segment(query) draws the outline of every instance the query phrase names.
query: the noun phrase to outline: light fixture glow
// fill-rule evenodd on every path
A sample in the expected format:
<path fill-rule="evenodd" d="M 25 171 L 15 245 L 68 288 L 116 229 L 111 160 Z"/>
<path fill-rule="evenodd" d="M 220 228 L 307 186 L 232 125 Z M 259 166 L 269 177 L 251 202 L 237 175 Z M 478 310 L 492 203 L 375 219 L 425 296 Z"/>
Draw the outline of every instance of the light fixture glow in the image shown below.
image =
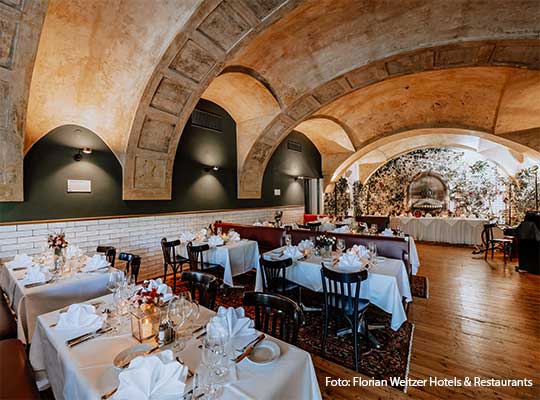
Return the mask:
<path fill-rule="evenodd" d="M 91 154 L 92 152 L 92 148 L 86 147 L 82 149 L 82 152 L 86 154 Z"/>
<path fill-rule="evenodd" d="M 214 171 L 218 171 L 219 169 L 219 167 L 217 166 L 213 166 L 212 169 Z"/>

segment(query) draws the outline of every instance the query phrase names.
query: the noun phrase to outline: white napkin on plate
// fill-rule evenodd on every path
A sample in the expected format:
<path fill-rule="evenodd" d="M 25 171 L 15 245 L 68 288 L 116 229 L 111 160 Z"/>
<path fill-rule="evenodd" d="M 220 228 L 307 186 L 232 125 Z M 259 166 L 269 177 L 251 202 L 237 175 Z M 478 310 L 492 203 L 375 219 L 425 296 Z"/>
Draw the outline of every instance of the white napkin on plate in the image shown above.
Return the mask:
<path fill-rule="evenodd" d="M 186 388 L 186 381 L 188 373 L 188 368 L 175 360 L 172 350 L 165 350 L 155 354 L 144 356 L 139 356 L 132 360 L 128 368 L 120 372 L 118 389 L 112 398 L 118 400 L 176 400 L 182 397 Z"/>
<path fill-rule="evenodd" d="M 185 232 L 181 232 L 179 237 L 182 243 L 183 242 L 189 242 L 194 240 L 196 236 L 192 231 L 183 231 Z"/>
<path fill-rule="evenodd" d="M 210 247 L 214 247 L 219 246 L 224 244 L 224 243 L 223 239 L 219 236 L 215 235 L 213 235 L 208 239 L 208 243 Z"/>
<path fill-rule="evenodd" d="M 89 259 L 83 269 L 84 272 L 90 272 L 95 271 L 99 269 L 104 268 L 110 265 L 110 264 L 106 259 L 105 255 L 97 254 L 96 254 Z"/>
<path fill-rule="evenodd" d="M 28 267 L 27 268 L 25 275 L 22 281 L 24 285 L 46 282 L 51 279 L 51 275 L 47 267 L 35 264 Z"/>
<path fill-rule="evenodd" d="M 303 257 L 303 253 L 299 250 L 298 246 L 286 246 L 284 250 L 284 258 L 292 258 L 293 260 L 297 260 Z"/>
<path fill-rule="evenodd" d="M 254 324 L 252 320 L 245 316 L 245 311 L 242 306 L 237 308 L 231 307 L 227 308 L 220 306 L 218 310 L 217 314 L 226 318 L 227 322 L 227 326 L 229 337 L 230 338 L 237 336 L 243 336 L 248 335 L 255 334 Z"/>
<path fill-rule="evenodd" d="M 300 251 L 304 251 L 305 249 L 314 248 L 314 244 L 309 240 L 305 239 L 307 240 L 302 240 L 297 246 Z"/>
<path fill-rule="evenodd" d="M 365 246 L 361 245 L 356 245 L 355 243 L 350 251 L 356 254 L 359 258 L 367 258 L 369 257 L 369 253 L 367 248 Z"/>
<path fill-rule="evenodd" d="M 227 236 L 229 241 L 236 242 L 241 240 L 240 235 L 238 232 L 234 231 L 229 231 Z"/>
<path fill-rule="evenodd" d="M 394 234 L 392 230 L 393 229 L 387 228 L 385 230 L 384 228 L 384 232 L 383 230 L 381 234 L 383 236 L 393 236 Z"/>
<path fill-rule="evenodd" d="M 337 233 L 349 233 L 350 231 L 350 229 L 348 225 L 343 225 L 345 226 L 342 226 L 333 230 L 332 232 Z"/>
<path fill-rule="evenodd" d="M 67 330 L 82 330 L 90 332 L 95 331 L 101 328 L 106 318 L 106 316 L 102 314 L 97 314 L 94 306 L 87 304 L 76 304 L 69 305 L 67 312 L 61 313 L 55 329 L 60 331 Z"/>
<path fill-rule="evenodd" d="M 162 282 L 161 278 L 159 278 L 155 280 L 152 279 L 144 282 L 149 284 L 148 285 L 148 290 L 153 290 L 151 289 L 157 288 L 157 293 L 162 294 L 161 300 L 164 301 L 168 301 L 173 295 L 171 287 L 170 287 L 166 284 Z"/>
<path fill-rule="evenodd" d="M 14 259 L 6 264 L 8 268 L 14 268 L 27 267 L 25 268 L 31 267 L 33 263 L 31 257 L 24 253 L 23 254 L 19 254 L 14 257 Z"/>
<path fill-rule="evenodd" d="M 82 251 L 79 247 L 71 245 L 69 245 L 66 250 L 66 257 L 69 258 L 76 258 L 80 257 L 84 255 L 84 251 Z"/>
<path fill-rule="evenodd" d="M 358 270 L 362 267 L 362 263 L 358 255 L 352 252 L 347 252 L 342 255 L 339 260 L 338 267 L 339 268 L 348 269 L 346 270 L 354 269 Z"/>

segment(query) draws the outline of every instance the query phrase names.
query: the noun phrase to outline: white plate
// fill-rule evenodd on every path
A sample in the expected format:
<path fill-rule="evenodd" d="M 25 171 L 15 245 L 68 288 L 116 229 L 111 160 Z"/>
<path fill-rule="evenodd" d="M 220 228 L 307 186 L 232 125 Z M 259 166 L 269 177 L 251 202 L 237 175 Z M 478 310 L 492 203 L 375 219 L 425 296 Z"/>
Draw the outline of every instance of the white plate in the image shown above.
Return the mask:
<path fill-rule="evenodd" d="M 131 361 L 138 356 L 143 354 L 155 346 L 151 344 L 147 344 L 143 343 L 144 344 L 139 344 L 128 348 L 117 354 L 113 361 L 115 367 L 119 368 L 127 363 Z"/>
<path fill-rule="evenodd" d="M 280 349 L 278 345 L 274 342 L 269 340 L 264 340 L 256 346 L 253 351 L 247 358 L 250 362 L 256 365 L 267 365 L 272 363 L 278 359 L 280 355 Z"/>

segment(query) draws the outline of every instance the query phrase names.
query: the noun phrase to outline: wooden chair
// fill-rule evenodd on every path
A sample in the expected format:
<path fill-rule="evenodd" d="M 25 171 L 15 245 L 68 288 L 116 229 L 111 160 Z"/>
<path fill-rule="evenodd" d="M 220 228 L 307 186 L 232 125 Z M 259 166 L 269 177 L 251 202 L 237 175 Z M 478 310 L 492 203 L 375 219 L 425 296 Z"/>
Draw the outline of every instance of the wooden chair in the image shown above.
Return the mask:
<path fill-rule="evenodd" d="M 189 262 L 190 270 L 193 271 L 207 271 L 213 272 L 217 269 L 218 265 L 210 263 L 204 261 L 204 252 L 209 250 L 210 248 L 208 244 L 199 245 L 195 245 L 194 246 L 192 242 L 188 242 L 187 246 L 187 250 Z"/>
<path fill-rule="evenodd" d="M 321 351 L 324 358 L 330 319 L 332 317 L 342 316 L 349 324 L 352 330 L 354 345 L 354 354 L 355 370 L 358 371 L 358 331 L 360 326 L 368 344 L 369 343 L 367 322 L 364 316 L 366 310 L 370 303 L 369 300 L 361 299 L 360 292 L 361 282 L 366 279 L 368 275 L 366 270 L 352 273 L 344 273 L 331 270 L 322 265 L 321 274 L 325 304 L 325 321 Z"/>
<path fill-rule="evenodd" d="M 486 261 L 488 252 L 491 248 L 491 259 L 493 259 L 495 247 L 501 248 L 503 252 L 504 263 L 506 264 L 506 257 L 508 253 L 510 257 L 510 261 L 512 261 L 512 250 L 513 238 L 503 237 L 505 238 L 494 238 L 493 229 L 497 227 L 497 224 L 485 224 L 483 229 L 482 236 L 482 241 L 484 245 L 485 251 L 484 258 Z"/>
<path fill-rule="evenodd" d="M 98 246 L 96 250 L 96 252 L 100 253 L 104 253 L 108 262 L 111 264 L 111 267 L 114 267 L 116 255 L 116 248 L 111 246 Z"/>
<path fill-rule="evenodd" d="M 167 274 L 168 267 L 170 266 L 173 271 L 173 291 L 177 290 L 176 289 L 176 274 L 178 270 L 182 268 L 183 265 L 190 261 L 186 258 L 176 254 L 176 246 L 180 245 L 180 240 L 171 241 L 167 241 L 166 238 L 161 238 L 161 244 L 164 261 L 164 282 L 166 282 Z"/>
<path fill-rule="evenodd" d="M 291 267 L 294 261 L 290 258 L 279 260 L 268 260 L 261 256 L 260 259 L 260 263 L 263 281 L 263 291 L 269 293 L 277 293 L 284 294 L 298 289 L 299 285 L 286 279 L 286 268 Z"/>
<path fill-rule="evenodd" d="M 304 315 L 299 305 L 295 302 L 287 297 L 275 294 L 256 292 L 244 292 L 243 305 L 248 306 L 255 307 L 255 327 L 256 329 L 271 335 L 292 344 L 296 344 L 298 337 L 299 326 L 304 323 Z"/>
<path fill-rule="evenodd" d="M 218 278 L 210 274 L 198 271 L 186 271 L 181 273 L 181 280 L 188 283 L 189 289 L 194 300 L 196 299 L 201 306 L 211 309 L 215 308 L 216 297 L 219 286 L 219 282 Z"/>
<path fill-rule="evenodd" d="M 307 222 L 307 224 L 306 224 L 310 230 L 311 231 L 319 231 L 321 224 L 321 222 L 317 221 L 309 221 L 311 222 Z"/>
<path fill-rule="evenodd" d="M 135 282 L 137 282 L 141 263 L 141 257 L 137 255 L 130 253 L 121 252 L 118 257 L 118 260 L 125 261 L 125 272 L 127 276 L 129 274 L 134 277 Z"/>

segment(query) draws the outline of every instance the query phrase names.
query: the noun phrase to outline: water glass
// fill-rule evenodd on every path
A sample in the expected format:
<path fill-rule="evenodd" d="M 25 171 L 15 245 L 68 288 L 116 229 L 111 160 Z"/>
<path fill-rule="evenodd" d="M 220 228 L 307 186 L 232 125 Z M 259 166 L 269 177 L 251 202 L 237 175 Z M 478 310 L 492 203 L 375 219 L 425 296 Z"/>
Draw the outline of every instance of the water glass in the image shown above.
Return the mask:
<path fill-rule="evenodd" d="M 337 239 L 336 246 L 336 248 L 338 252 L 339 256 L 340 256 L 345 249 L 346 248 L 346 244 L 344 239 Z"/>
<path fill-rule="evenodd" d="M 285 237 L 285 243 L 287 247 L 290 247 L 292 244 L 292 236 L 290 234 L 286 234 Z"/>
<path fill-rule="evenodd" d="M 378 228 L 377 224 L 372 224 L 370 230 L 371 234 L 377 234 L 378 230 Z"/>
<path fill-rule="evenodd" d="M 374 242 L 370 242 L 369 241 L 368 246 L 369 257 L 371 261 L 377 256 L 377 248 L 375 243 Z"/>

